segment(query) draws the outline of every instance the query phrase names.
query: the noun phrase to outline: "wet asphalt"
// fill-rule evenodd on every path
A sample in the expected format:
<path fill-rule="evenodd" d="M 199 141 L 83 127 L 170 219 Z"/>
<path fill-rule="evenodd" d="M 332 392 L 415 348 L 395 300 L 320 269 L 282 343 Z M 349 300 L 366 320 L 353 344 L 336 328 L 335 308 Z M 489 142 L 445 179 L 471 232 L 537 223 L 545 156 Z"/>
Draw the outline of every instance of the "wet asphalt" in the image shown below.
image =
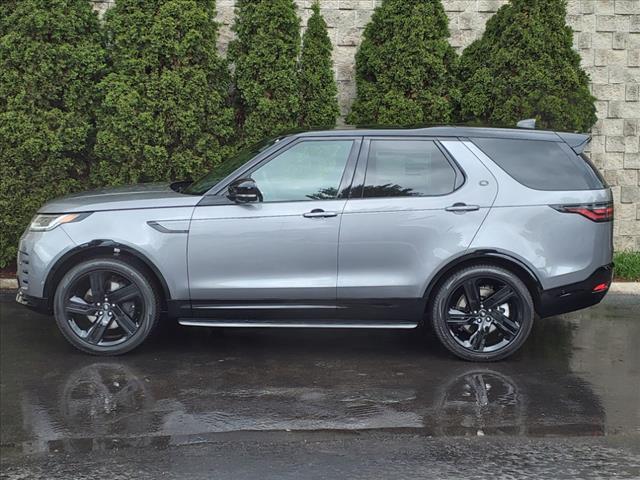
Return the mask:
<path fill-rule="evenodd" d="M 0 295 L 0 479 L 115 478 L 119 479 L 290 478 L 611 478 L 640 478 L 640 296 L 609 295 L 601 305 L 580 312 L 538 321 L 525 348 L 511 359 L 495 364 L 469 364 L 449 356 L 432 336 L 414 331 L 276 330 L 209 329 L 169 326 L 135 352 L 116 358 L 91 357 L 74 350 L 59 334 L 52 318 L 33 313 L 13 303 L 11 295 Z"/>

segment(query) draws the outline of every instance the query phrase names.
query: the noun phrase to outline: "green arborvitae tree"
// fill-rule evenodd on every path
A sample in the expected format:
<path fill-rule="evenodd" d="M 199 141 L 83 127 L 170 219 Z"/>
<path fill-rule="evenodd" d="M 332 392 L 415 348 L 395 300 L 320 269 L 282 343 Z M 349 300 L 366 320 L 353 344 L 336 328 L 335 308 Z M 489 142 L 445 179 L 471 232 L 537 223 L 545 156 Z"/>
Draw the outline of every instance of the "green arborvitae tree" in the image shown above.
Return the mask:
<path fill-rule="evenodd" d="M 333 128 L 340 113 L 337 98 L 337 89 L 332 68 L 332 45 L 327 30 L 327 25 L 320 12 L 319 2 L 315 2 L 312 8 L 313 12 L 307 23 L 307 29 L 304 34 L 299 69 L 300 115 L 300 125 L 305 128 L 316 127 Z"/>
<path fill-rule="evenodd" d="M 46 201 L 81 188 L 85 183 L 95 135 L 93 116 L 97 102 L 96 85 L 104 68 L 104 54 L 98 19 L 87 0 L 11 0 L 2 2 L 0 9 L 0 221 L 2 228 L 0 235 L 0 267 L 14 262 L 19 237 L 38 208 Z"/>
<path fill-rule="evenodd" d="M 236 11 L 236 21 L 233 29 L 238 37 L 230 45 L 229 54 L 235 68 L 235 81 L 237 116 L 242 143 L 249 144 L 297 127 L 299 112 L 299 98 L 297 78 L 297 60 L 300 42 L 299 21 L 293 0 L 238 0 Z"/>
<path fill-rule="evenodd" d="M 4 36 L 6 32 L 5 28 L 8 28 L 8 21 L 11 14 L 15 8 L 16 4 L 16 0 L 5 0 L 2 2 L 0 2 L 0 36 Z"/>
<path fill-rule="evenodd" d="M 456 53 L 448 42 L 448 19 L 440 0 L 383 0 L 382 5 L 377 8 L 364 32 L 363 41 L 356 56 L 357 97 L 347 121 L 354 124 L 407 125 L 447 122 L 451 121 L 458 92 L 455 79 Z"/>
<path fill-rule="evenodd" d="M 461 58 L 460 75 L 463 93 L 461 101 L 461 120 L 512 126 L 520 119 L 536 117 L 541 128 L 588 131 L 596 120 L 594 98 L 590 93 L 588 76 L 580 67 L 580 56 L 572 47 L 572 29 L 565 24 L 566 4 L 565 0 L 513 0 L 504 6 L 488 21 L 484 35 L 465 50 Z"/>
<path fill-rule="evenodd" d="M 218 25 L 215 21 L 215 0 L 119 0 L 105 15 L 110 72 L 99 85 L 104 98 L 97 116 L 98 131 L 96 153 L 99 161 L 91 175 L 96 184 L 113 184 L 195 178 L 223 159 L 233 134 L 233 110 L 229 104 L 230 79 L 226 62 L 219 57 L 216 46 Z"/>

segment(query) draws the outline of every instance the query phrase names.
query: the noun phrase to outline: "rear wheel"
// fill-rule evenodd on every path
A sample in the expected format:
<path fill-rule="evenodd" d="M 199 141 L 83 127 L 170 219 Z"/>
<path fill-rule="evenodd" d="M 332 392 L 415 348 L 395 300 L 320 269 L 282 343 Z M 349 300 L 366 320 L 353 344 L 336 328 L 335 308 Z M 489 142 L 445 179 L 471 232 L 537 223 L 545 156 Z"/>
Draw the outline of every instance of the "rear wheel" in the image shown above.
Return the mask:
<path fill-rule="evenodd" d="M 478 265 L 465 268 L 451 274 L 441 285 L 432 304 L 431 319 L 434 331 L 441 342 L 449 351 L 461 358 L 472 361 L 496 361 L 510 356 L 521 347 L 529 335 L 533 324 L 534 316 L 533 300 L 525 284 L 515 275 L 506 269 L 489 265 Z"/>
<path fill-rule="evenodd" d="M 157 324 L 160 310 L 158 296 L 152 283 L 140 267 L 117 259 L 101 258 L 86 261 L 75 266 L 64 275 L 56 291 L 54 301 L 54 312 L 57 324 L 65 338 L 77 348 L 85 352 L 98 355 L 116 355 L 125 353 L 135 348 L 145 340 Z"/>

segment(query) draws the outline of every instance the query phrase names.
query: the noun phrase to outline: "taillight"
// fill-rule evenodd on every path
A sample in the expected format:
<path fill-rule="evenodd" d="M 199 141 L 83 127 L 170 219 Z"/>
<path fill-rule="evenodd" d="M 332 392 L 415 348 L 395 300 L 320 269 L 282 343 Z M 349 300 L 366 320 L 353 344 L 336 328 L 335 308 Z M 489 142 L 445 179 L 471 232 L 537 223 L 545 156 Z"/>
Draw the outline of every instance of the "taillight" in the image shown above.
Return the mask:
<path fill-rule="evenodd" d="M 614 209 L 613 204 L 609 202 L 609 203 L 569 205 L 552 205 L 552 208 L 560 212 L 567 213 L 572 213 L 581 215 L 595 222 L 607 222 L 613 220 Z"/>

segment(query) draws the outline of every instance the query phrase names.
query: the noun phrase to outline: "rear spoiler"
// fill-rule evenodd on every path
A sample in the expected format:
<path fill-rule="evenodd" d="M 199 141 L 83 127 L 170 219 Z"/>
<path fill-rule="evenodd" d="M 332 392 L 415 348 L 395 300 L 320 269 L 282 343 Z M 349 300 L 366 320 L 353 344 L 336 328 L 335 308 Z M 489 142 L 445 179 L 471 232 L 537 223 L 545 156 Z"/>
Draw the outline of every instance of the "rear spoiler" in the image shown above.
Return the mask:
<path fill-rule="evenodd" d="M 562 132 L 556 132 L 557 135 L 575 151 L 578 155 L 582 153 L 587 147 L 591 140 L 591 136 L 587 134 L 568 133 Z"/>
<path fill-rule="evenodd" d="M 586 149 L 591 140 L 591 136 L 587 134 L 583 134 L 559 132 L 554 132 L 579 155 Z M 517 122 L 517 127 L 523 129 L 536 129 L 536 118 L 526 119 Z"/>

